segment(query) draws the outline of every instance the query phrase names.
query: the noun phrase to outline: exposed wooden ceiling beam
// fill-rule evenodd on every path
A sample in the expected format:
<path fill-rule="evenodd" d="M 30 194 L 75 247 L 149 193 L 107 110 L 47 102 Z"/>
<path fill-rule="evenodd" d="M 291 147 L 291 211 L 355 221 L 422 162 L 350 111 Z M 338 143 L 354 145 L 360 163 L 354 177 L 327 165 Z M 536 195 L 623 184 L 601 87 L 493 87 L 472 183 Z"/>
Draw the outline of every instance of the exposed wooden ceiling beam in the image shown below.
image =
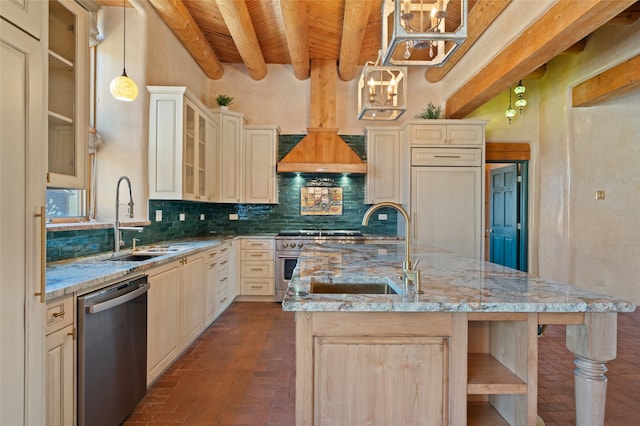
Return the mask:
<path fill-rule="evenodd" d="M 635 1 L 633 0 L 597 0 L 583 1 L 559 0 L 499 54 L 480 70 L 446 101 L 446 116 L 450 118 L 463 118 L 494 97 L 512 83 L 548 61 L 617 15 Z"/>
<path fill-rule="evenodd" d="M 181 0 L 148 0 L 165 23 L 178 38 L 186 49 L 195 60 L 207 76 L 212 79 L 218 79 L 222 78 L 224 71 L 220 61 L 200 29 L 186 8 Z"/>
<path fill-rule="evenodd" d="M 359 0 L 346 0 L 341 41 L 339 64 L 339 77 L 344 81 L 351 81 L 355 76 L 362 45 L 367 28 L 368 21 L 371 10 L 372 0 L 363 1 Z"/>
<path fill-rule="evenodd" d="M 491 24 L 509 4 L 512 0 L 478 0 L 468 14 L 467 23 L 467 39 L 449 59 L 442 67 L 429 67 L 425 73 L 426 80 L 430 82 L 438 82 L 450 71 L 473 45 Z"/>
<path fill-rule="evenodd" d="M 220 11 L 241 57 L 252 79 L 257 80 L 262 80 L 267 74 L 267 69 L 265 60 L 259 44 L 251 18 L 244 0 L 215 0 Z"/>
<path fill-rule="evenodd" d="M 310 74 L 310 64 L 306 18 L 306 3 L 298 0 L 280 0 L 288 49 L 291 62 L 295 77 L 299 80 L 306 80 Z"/>
<path fill-rule="evenodd" d="M 616 97 L 640 87 L 640 55 L 637 55 L 573 87 L 572 92 L 572 107 L 586 107 L 596 105 Z"/>

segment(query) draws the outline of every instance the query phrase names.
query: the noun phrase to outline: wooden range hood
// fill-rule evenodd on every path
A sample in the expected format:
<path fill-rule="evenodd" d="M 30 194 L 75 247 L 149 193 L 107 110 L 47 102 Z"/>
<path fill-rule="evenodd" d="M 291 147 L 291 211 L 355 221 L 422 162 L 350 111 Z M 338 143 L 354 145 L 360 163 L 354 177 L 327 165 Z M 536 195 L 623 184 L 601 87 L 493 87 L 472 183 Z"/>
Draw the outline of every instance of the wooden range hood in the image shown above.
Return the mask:
<path fill-rule="evenodd" d="M 336 125 L 336 96 L 337 64 L 335 60 L 326 60 L 312 59 L 311 63 L 310 82 L 310 126 L 307 134 L 277 165 L 277 173 L 294 172 L 321 173 L 358 173 L 363 174 L 367 172 L 367 166 L 346 142 L 338 136 Z"/>

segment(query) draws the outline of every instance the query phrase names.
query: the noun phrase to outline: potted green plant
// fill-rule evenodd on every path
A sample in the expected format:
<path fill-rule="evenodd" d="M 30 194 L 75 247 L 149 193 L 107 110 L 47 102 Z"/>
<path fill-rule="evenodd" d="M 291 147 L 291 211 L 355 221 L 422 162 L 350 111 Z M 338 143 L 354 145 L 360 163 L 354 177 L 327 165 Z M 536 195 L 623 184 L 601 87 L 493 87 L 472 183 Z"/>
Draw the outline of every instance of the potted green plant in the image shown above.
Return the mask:
<path fill-rule="evenodd" d="M 415 118 L 422 119 L 434 119 L 445 118 L 442 114 L 442 109 L 440 106 L 436 106 L 432 103 L 430 101 L 426 108 L 421 113 L 416 115 Z"/>
<path fill-rule="evenodd" d="M 223 109 L 228 109 L 228 107 L 232 102 L 234 98 L 229 96 L 225 94 L 221 94 L 216 97 L 216 103 Z"/>

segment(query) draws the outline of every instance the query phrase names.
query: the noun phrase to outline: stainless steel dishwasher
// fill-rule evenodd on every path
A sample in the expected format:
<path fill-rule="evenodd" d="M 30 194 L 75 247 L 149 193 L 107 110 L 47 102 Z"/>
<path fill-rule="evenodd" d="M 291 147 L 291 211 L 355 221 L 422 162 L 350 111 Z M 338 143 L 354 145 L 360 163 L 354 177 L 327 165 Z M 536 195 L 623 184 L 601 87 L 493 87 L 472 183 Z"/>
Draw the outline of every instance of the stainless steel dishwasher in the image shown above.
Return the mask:
<path fill-rule="evenodd" d="M 78 297 L 78 425 L 83 426 L 116 426 L 121 424 L 146 394 L 147 312 L 147 292 L 149 288 L 147 276 L 143 275 L 113 285 L 101 290 Z"/>

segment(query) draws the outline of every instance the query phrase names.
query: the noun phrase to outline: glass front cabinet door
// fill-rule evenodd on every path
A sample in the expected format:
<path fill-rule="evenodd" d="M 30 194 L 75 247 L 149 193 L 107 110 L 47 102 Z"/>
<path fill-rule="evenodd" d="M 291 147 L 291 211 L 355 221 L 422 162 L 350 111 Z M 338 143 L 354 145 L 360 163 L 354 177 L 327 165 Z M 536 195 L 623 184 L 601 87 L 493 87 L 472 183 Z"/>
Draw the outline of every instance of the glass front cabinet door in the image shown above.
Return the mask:
<path fill-rule="evenodd" d="M 48 4 L 49 8 L 48 95 L 48 170 L 47 179 L 48 187 L 81 189 L 85 188 L 86 153 L 88 137 L 88 101 L 89 97 L 88 78 L 88 12 L 72 0 L 51 0 Z"/>

